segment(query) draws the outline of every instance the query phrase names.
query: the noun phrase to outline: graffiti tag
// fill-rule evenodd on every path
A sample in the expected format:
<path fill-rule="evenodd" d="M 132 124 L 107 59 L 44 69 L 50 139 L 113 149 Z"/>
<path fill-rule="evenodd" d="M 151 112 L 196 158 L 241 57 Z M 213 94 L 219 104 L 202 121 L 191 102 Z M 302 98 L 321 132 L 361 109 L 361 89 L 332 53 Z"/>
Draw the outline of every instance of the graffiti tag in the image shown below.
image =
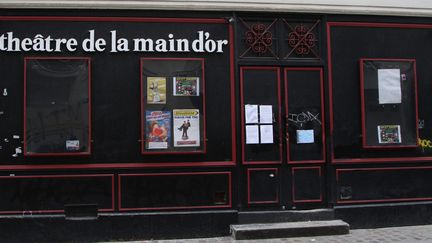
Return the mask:
<path fill-rule="evenodd" d="M 307 122 L 311 122 L 315 121 L 321 125 L 321 122 L 319 118 L 319 113 L 315 114 L 312 113 L 308 111 L 297 114 L 291 113 L 288 114 L 288 121 L 292 122 L 296 124 L 302 124 Z"/>
<path fill-rule="evenodd" d="M 419 137 L 418 141 L 418 145 L 423 149 L 428 148 L 432 148 L 432 141 L 425 139 L 420 139 Z"/>

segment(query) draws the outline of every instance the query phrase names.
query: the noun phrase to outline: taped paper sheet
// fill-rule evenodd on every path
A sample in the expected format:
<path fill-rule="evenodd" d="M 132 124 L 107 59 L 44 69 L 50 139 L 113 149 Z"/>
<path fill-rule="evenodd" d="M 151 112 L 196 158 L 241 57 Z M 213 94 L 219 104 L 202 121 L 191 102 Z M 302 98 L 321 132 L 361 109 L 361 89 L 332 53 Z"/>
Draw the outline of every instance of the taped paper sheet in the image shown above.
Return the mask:
<path fill-rule="evenodd" d="M 273 125 L 262 125 L 260 126 L 261 144 L 272 144 L 273 142 Z"/>
<path fill-rule="evenodd" d="M 260 115 L 260 123 L 263 124 L 270 124 L 273 122 L 273 118 L 272 105 L 260 105 L 259 109 Z"/>
<path fill-rule="evenodd" d="M 246 144 L 258 144 L 259 142 L 258 125 L 247 125 L 245 126 L 246 134 Z"/>
<path fill-rule="evenodd" d="M 379 104 L 400 104 L 402 99 L 400 98 L 402 97 L 401 92 L 400 69 L 378 69 L 378 88 Z"/>
<path fill-rule="evenodd" d="M 246 124 L 251 123 L 258 123 L 258 105 L 252 105 L 249 104 L 245 105 L 245 122 Z"/>

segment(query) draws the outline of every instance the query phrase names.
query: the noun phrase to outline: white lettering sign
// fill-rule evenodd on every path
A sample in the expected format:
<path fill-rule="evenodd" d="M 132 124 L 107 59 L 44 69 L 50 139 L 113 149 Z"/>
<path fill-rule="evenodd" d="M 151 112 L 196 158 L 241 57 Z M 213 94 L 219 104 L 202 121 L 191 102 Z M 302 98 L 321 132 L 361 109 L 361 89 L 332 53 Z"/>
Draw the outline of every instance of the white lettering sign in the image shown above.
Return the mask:
<path fill-rule="evenodd" d="M 169 33 L 166 38 L 155 39 L 147 38 L 134 38 L 130 40 L 119 35 L 116 30 L 110 30 L 110 43 L 103 38 L 99 38 L 95 30 L 88 30 L 88 37 L 82 40 L 78 40 L 74 38 L 55 38 L 50 35 L 46 36 L 37 33 L 32 39 L 27 37 L 21 38 L 15 36 L 13 32 L 7 32 L 0 35 L 0 52 L 28 52 L 32 51 L 41 52 L 61 52 L 65 51 L 72 52 L 76 52 L 80 47 L 83 52 L 100 52 L 109 51 L 113 53 L 134 51 L 132 52 L 184 52 L 207 53 L 223 53 L 225 45 L 228 45 L 228 40 L 216 40 L 211 38 L 211 34 L 202 30 L 198 31 L 196 38 L 191 40 L 184 38 L 175 38 L 174 34 Z"/>

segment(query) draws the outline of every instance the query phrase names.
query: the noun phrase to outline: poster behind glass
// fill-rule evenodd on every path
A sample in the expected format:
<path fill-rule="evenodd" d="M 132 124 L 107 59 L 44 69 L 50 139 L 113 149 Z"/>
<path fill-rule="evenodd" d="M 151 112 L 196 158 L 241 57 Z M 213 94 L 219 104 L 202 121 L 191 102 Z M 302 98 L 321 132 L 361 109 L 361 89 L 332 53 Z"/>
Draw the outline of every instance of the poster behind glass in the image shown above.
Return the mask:
<path fill-rule="evenodd" d="M 86 58 L 25 58 L 25 130 L 25 155 L 67 155 L 90 154 L 90 143 L 91 139 L 90 130 L 90 60 Z"/>
<path fill-rule="evenodd" d="M 190 58 L 192 59 L 182 59 L 170 58 L 162 59 L 142 58 L 141 61 L 142 116 L 142 153 L 201 153 L 205 151 L 204 113 L 205 115 L 204 92 L 205 85 L 203 72 L 204 66 L 204 59 Z"/>

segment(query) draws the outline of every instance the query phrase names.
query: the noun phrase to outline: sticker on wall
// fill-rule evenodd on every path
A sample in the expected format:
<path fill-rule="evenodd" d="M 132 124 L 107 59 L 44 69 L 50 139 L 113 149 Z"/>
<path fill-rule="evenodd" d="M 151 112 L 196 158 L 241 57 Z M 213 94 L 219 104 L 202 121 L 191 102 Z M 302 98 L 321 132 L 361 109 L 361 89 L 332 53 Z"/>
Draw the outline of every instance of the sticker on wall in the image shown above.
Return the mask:
<path fill-rule="evenodd" d="M 80 144 L 79 140 L 66 140 L 66 150 L 69 151 L 78 151 L 80 148 Z"/>
<path fill-rule="evenodd" d="M 386 144 L 401 143 L 401 136 L 400 125 L 380 125 L 376 128 L 378 128 L 378 139 L 380 144 Z"/>
<path fill-rule="evenodd" d="M 296 130 L 297 144 L 305 144 L 314 143 L 314 130 L 310 129 L 311 130 Z"/>
<path fill-rule="evenodd" d="M 147 103 L 150 104 L 166 104 L 166 78 L 164 77 L 147 77 Z"/>
<path fill-rule="evenodd" d="M 171 113 L 168 111 L 146 111 L 146 129 L 145 127 L 146 135 L 146 149 L 168 149 L 170 143 L 171 131 Z"/>
<path fill-rule="evenodd" d="M 199 77 L 174 77 L 173 80 L 173 95 L 176 96 L 198 96 L 199 94 Z"/>
<path fill-rule="evenodd" d="M 198 109 L 182 109 L 180 110 L 173 110 L 174 143 L 174 147 L 200 147 L 200 114 Z"/>

